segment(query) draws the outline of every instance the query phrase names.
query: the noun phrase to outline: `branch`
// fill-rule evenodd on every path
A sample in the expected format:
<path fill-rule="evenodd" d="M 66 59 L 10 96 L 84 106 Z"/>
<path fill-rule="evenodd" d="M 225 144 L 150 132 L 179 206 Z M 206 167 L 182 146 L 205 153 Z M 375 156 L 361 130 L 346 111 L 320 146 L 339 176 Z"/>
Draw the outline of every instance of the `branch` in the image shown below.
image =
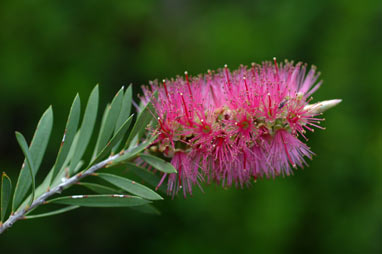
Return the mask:
<path fill-rule="evenodd" d="M 80 172 L 70 178 L 67 179 L 57 186 L 49 190 L 33 201 L 33 203 L 28 207 L 16 212 L 9 217 L 4 223 L 0 225 L 0 235 L 7 229 L 11 227 L 15 222 L 19 220 L 24 219 L 26 214 L 31 211 L 35 208 L 45 203 L 47 199 L 55 194 L 61 193 L 65 189 L 72 185 L 77 183 L 82 179 L 92 174 L 99 169 L 103 168 L 111 162 L 119 157 L 125 153 L 119 153 L 112 156 L 107 159 L 100 162 L 94 165 L 88 169 L 84 172 Z"/>

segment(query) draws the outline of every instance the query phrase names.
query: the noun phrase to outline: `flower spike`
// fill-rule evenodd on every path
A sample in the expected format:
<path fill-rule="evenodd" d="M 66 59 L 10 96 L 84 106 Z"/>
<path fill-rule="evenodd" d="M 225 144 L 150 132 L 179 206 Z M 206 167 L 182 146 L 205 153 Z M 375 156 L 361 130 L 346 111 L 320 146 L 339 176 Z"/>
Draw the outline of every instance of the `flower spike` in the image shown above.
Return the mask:
<path fill-rule="evenodd" d="M 167 181 L 168 194 L 174 195 L 180 190 L 184 196 L 192 193 L 192 187 L 204 181 L 215 182 L 224 186 L 244 186 L 259 178 L 293 174 L 292 168 L 307 166 L 305 158 L 312 158 L 313 153 L 306 144 L 306 131 L 314 132 L 314 128 L 325 129 L 319 125 L 323 119 L 318 118 L 324 111 L 337 105 L 341 100 L 329 100 L 310 104 L 311 96 L 321 85 L 321 81 L 317 82 L 319 75 L 313 66 L 308 72 L 305 64 L 291 62 L 277 62 L 275 57 L 272 62 L 264 62 L 260 65 L 253 63 L 249 68 L 243 65 L 231 72 L 226 65 L 221 69 L 191 78 L 185 71 L 185 78 L 179 76 L 160 85 L 157 81 L 151 82 L 149 87 L 143 87 L 144 94 L 142 100 L 147 102 L 154 92 L 158 90 L 158 97 L 152 102 L 161 121 L 156 131 L 160 133 L 154 145 L 158 147 L 177 170 L 178 174 L 164 174 L 160 183 Z M 172 103 L 168 103 L 170 93 Z"/>

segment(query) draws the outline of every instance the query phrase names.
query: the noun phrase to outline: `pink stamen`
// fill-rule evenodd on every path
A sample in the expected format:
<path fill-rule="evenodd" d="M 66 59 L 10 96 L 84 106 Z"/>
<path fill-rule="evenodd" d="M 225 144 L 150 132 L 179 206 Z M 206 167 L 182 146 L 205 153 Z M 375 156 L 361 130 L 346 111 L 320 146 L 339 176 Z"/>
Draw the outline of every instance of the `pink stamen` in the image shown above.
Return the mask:
<path fill-rule="evenodd" d="M 168 100 L 169 98 L 169 96 L 167 88 L 165 79 L 163 79 L 162 83 L 163 81 L 163 84 L 167 98 Z"/>
<path fill-rule="evenodd" d="M 246 90 L 247 98 L 249 103 L 250 98 L 249 97 L 249 90 L 247 84 L 246 77 L 243 77 L 244 82 Z"/>
<path fill-rule="evenodd" d="M 296 164 L 294 164 L 290 156 L 285 142 L 283 136 L 282 132 L 280 133 L 282 141 L 282 142 L 284 146 L 285 151 L 287 155 L 288 159 L 294 168 L 296 167 Z"/>
<path fill-rule="evenodd" d="M 226 77 L 227 81 L 227 83 L 230 90 L 231 88 L 231 83 L 229 78 L 228 67 L 226 63 L 224 66 L 224 68 Z"/>
<path fill-rule="evenodd" d="M 245 152 L 243 152 L 243 168 L 246 169 L 246 167 L 247 157 Z"/>
<path fill-rule="evenodd" d="M 188 121 L 191 126 L 191 122 L 189 114 L 186 103 L 184 98 L 183 93 L 180 93 L 180 94 L 182 101 L 185 113 Z"/>
<path fill-rule="evenodd" d="M 278 77 L 279 69 L 278 71 L 278 66 L 277 62 L 276 57 L 273 57 L 273 59 L 275 67 L 277 77 Z"/>
<path fill-rule="evenodd" d="M 272 106 L 271 108 L 272 104 L 270 93 L 268 93 L 268 101 L 269 113 L 272 118 Z"/>
<path fill-rule="evenodd" d="M 192 100 L 193 98 L 193 96 L 190 85 L 188 73 L 189 72 L 185 71 L 185 75 L 186 81 L 188 88 L 191 98 Z"/>

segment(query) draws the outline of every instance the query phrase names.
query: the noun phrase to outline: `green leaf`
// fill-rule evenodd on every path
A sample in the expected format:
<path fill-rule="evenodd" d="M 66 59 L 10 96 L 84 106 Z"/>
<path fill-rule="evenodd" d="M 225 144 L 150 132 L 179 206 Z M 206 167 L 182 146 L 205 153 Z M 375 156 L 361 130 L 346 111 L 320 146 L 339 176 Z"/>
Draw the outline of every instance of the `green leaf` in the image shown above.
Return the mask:
<path fill-rule="evenodd" d="M 7 210 L 11 195 L 12 186 L 10 178 L 7 176 L 5 172 L 2 173 L 1 186 L 1 198 L 0 207 L 1 213 L 0 222 L 2 222 L 4 220 Z"/>
<path fill-rule="evenodd" d="M 34 215 L 30 215 L 23 217 L 26 219 L 32 219 L 44 217 L 55 215 L 63 213 L 79 208 L 81 206 L 72 205 L 74 206 L 70 206 L 64 207 L 64 208 L 49 212 Z"/>
<path fill-rule="evenodd" d="M 111 194 L 120 193 L 120 191 L 116 189 L 110 188 L 110 187 L 94 183 L 80 182 L 79 181 L 78 185 L 83 186 L 99 194 Z M 156 208 L 153 206 L 149 204 L 144 204 L 146 205 L 134 206 L 130 207 L 130 208 L 143 213 L 155 215 L 160 215 L 160 211 Z"/>
<path fill-rule="evenodd" d="M 121 207 L 138 206 L 150 203 L 151 201 L 143 199 L 139 197 L 127 195 L 114 194 L 112 195 L 78 195 L 61 197 L 54 199 L 48 201 L 48 203 L 55 203 L 71 205 L 76 205 L 88 207 Z"/>
<path fill-rule="evenodd" d="M 35 178 L 33 172 L 35 172 L 34 167 L 34 163 L 32 159 L 31 155 L 29 151 L 27 143 L 24 137 L 21 133 L 17 132 L 16 133 L 16 138 L 23 152 L 27 162 L 30 174 L 30 177 L 32 185 L 32 195 L 30 200 L 30 204 L 32 204 L 33 201 L 35 196 Z"/>
<path fill-rule="evenodd" d="M 85 164 L 84 161 L 80 160 L 82 161 L 79 161 L 76 167 L 75 169 L 74 167 L 73 174 L 74 174 L 78 173 L 83 165 Z"/>
<path fill-rule="evenodd" d="M 104 186 L 99 184 L 84 182 L 79 182 L 78 185 L 83 186 L 91 190 L 96 193 L 101 194 L 114 194 L 119 193 L 122 191 L 106 186 Z"/>
<path fill-rule="evenodd" d="M 98 173 L 97 176 L 118 187 L 128 192 L 143 198 L 151 200 L 162 200 L 163 198 L 155 192 L 149 188 L 136 182 L 126 178 L 110 174 L 102 173 Z"/>
<path fill-rule="evenodd" d="M 101 132 L 103 131 L 105 123 L 111 108 L 109 103 L 108 103 L 105 108 L 103 113 L 102 116 L 100 128 L 99 134 L 98 132 L 97 142 L 96 146 L 98 146 L 99 138 L 100 140 Z M 92 159 L 93 160 L 96 156 L 98 152 L 97 153 L 98 148 L 96 147 L 93 152 Z"/>
<path fill-rule="evenodd" d="M 54 182 L 50 185 L 50 181 L 52 177 L 52 170 L 49 171 L 49 172 L 42 183 L 37 187 L 35 193 L 36 197 L 40 196 L 44 193 L 48 191 L 51 187 L 54 187 L 60 184 L 63 177 L 67 178 L 66 173 L 68 172 L 63 171 L 59 172 L 59 173 Z M 84 163 L 83 161 L 79 161 L 79 162 L 73 172 L 76 173 L 77 173 Z M 26 198 L 20 207 L 25 207 L 27 204 L 27 199 Z M 30 198 L 30 195 L 27 197 Z"/>
<path fill-rule="evenodd" d="M 52 185 L 50 185 L 51 175 L 52 177 L 52 171 L 49 171 L 49 172 L 42 183 L 37 187 L 35 193 L 36 197 L 40 196 L 44 193 L 48 191 L 51 187 L 54 187 L 60 184 L 63 177 L 65 177 L 66 172 L 63 171 L 59 173 Z M 79 168 L 84 164 L 81 160 L 78 164 L 77 168 L 73 171 L 75 172 L 79 171 Z M 25 207 L 27 204 L 27 199 L 26 198 L 20 207 Z M 27 197 L 30 198 L 30 195 Z"/>
<path fill-rule="evenodd" d="M 35 195 L 38 196 L 42 195 L 44 193 L 50 188 L 54 187 L 61 183 L 61 179 L 64 177 L 67 178 L 78 171 L 82 166 L 84 164 L 83 160 L 76 163 L 77 165 L 75 169 L 70 173 L 67 169 L 69 163 L 72 159 L 75 154 L 75 151 L 77 147 L 79 138 L 80 131 L 78 131 L 75 136 L 68 154 L 63 165 L 63 168 L 65 168 L 65 171 L 61 170 L 55 178 L 55 179 L 52 184 L 51 182 L 53 170 L 50 170 L 46 177 L 45 177 L 43 182 L 37 187 L 36 188 Z M 26 201 L 29 199 L 25 199 L 21 206 L 21 207 L 25 207 L 27 205 Z"/>
<path fill-rule="evenodd" d="M 108 109 L 106 109 L 97 141 L 95 149 L 93 156 L 94 159 L 107 144 L 109 140 L 112 135 L 121 110 L 123 99 L 123 89 L 125 88 L 121 88 L 115 96 L 113 100 L 112 101 L 110 106 L 107 106 Z"/>
<path fill-rule="evenodd" d="M 77 94 L 73 102 L 68 118 L 64 134 L 60 148 L 58 154 L 55 164 L 52 170 L 53 171 L 51 181 L 51 185 L 59 172 L 63 169 L 63 165 L 67 157 L 74 139 L 77 130 L 80 117 L 81 106 L 80 101 L 78 94 Z"/>
<path fill-rule="evenodd" d="M 77 146 L 79 145 L 78 142 L 80 134 L 80 131 L 77 131 L 76 135 L 74 137 L 73 141 L 69 150 L 68 155 L 67 155 L 62 167 L 65 168 L 67 175 L 67 176 L 71 176 L 73 174 L 71 174 L 69 165 L 75 153 Z"/>
<path fill-rule="evenodd" d="M 132 84 L 130 84 L 126 90 L 125 92 L 124 101 L 124 105 L 123 103 L 125 118 L 126 118 L 131 115 L 132 99 L 133 92 L 132 89 Z"/>
<path fill-rule="evenodd" d="M 166 173 L 177 173 L 177 172 L 173 165 L 170 163 L 162 159 L 155 156 L 150 155 L 146 154 L 141 154 L 140 157 L 141 158 L 147 163 L 158 170 L 163 172 Z"/>
<path fill-rule="evenodd" d="M 107 173 L 120 176 L 122 177 L 126 177 L 130 175 L 128 175 L 128 170 L 126 166 L 123 164 L 119 164 L 121 165 L 117 165 L 110 167 L 105 167 L 98 170 L 97 169 L 97 173 Z"/>
<path fill-rule="evenodd" d="M 50 180 L 52 175 L 52 171 L 50 171 L 47 175 L 44 180 L 40 185 L 36 187 L 35 193 L 36 197 L 40 196 L 44 193 L 47 192 L 48 188 L 50 184 Z M 26 199 L 25 199 L 21 205 L 18 210 L 20 210 L 20 208 L 25 207 L 28 205 L 28 201 L 31 197 L 31 195 L 28 195 Z"/>
<path fill-rule="evenodd" d="M 124 153 L 124 154 L 119 157 L 115 159 L 109 167 L 123 163 L 134 157 L 141 152 L 146 148 L 155 140 L 157 136 L 151 136 L 149 139 L 135 147 L 131 148 Z"/>
<path fill-rule="evenodd" d="M 112 149 L 123 137 L 127 131 L 130 125 L 133 118 L 133 115 L 127 119 L 115 134 L 113 137 L 107 144 L 103 149 L 97 156 L 89 165 L 88 167 L 95 164 L 100 161 L 104 158 L 110 153 Z"/>
<path fill-rule="evenodd" d="M 117 131 L 130 116 L 131 109 L 132 95 L 132 89 L 131 84 L 126 90 L 125 94 L 124 95 L 120 113 L 118 117 L 118 119 L 115 126 L 115 131 Z"/>
<path fill-rule="evenodd" d="M 129 85 L 129 86 L 125 92 L 121 109 L 114 131 L 117 132 L 119 129 L 123 124 L 130 116 L 132 101 L 132 85 Z M 120 141 L 113 147 L 112 152 L 114 153 L 117 151 L 120 146 L 121 141 L 120 143 Z"/>
<path fill-rule="evenodd" d="M 129 147 L 130 142 L 138 135 L 138 139 L 146 129 L 147 125 L 154 119 L 155 110 L 151 102 L 149 102 L 140 113 L 137 118 L 137 120 L 134 125 L 132 129 L 126 142 L 125 148 Z M 156 96 L 157 93 L 156 93 L 152 96 Z"/>
<path fill-rule="evenodd" d="M 97 85 L 92 91 L 89 97 L 84 115 L 81 126 L 79 131 L 79 135 L 76 148 L 71 161 L 69 172 L 71 176 L 74 170 L 85 152 L 90 140 L 91 136 L 93 132 L 96 119 L 97 115 L 99 99 L 99 90 Z"/>
<path fill-rule="evenodd" d="M 34 163 L 33 176 L 35 176 L 39 168 L 46 149 L 51 132 L 53 124 L 53 112 L 51 107 L 49 107 L 42 116 L 38 124 L 35 132 L 30 146 L 29 151 L 31 158 Z M 27 162 L 26 164 L 24 161 L 16 186 L 13 200 L 12 211 L 14 211 L 17 209 L 24 199 L 32 183 L 30 175 L 30 169 Z"/>
<path fill-rule="evenodd" d="M 155 215 L 159 215 L 161 214 L 159 210 L 157 208 L 150 204 L 145 204 L 147 205 L 137 206 L 131 207 L 131 209 L 133 209 L 143 213 Z"/>
<path fill-rule="evenodd" d="M 150 185 L 155 187 L 156 190 L 159 190 L 163 192 L 166 192 L 166 188 L 162 184 L 158 189 L 157 187 L 161 179 L 161 177 L 157 174 L 146 169 L 136 165 L 132 163 L 127 163 L 123 165 L 129 170 L 131 170 L 131 171 L 145 182 Z"/>

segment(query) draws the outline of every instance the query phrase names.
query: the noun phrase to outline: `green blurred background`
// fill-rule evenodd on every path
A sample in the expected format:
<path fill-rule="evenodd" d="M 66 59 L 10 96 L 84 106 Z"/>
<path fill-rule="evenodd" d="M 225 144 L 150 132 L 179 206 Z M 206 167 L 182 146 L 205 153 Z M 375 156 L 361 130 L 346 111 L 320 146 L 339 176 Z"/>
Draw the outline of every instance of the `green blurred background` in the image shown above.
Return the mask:
<path fill-rule="evenodd" d="M 309 144 L 317 155 L 306 170 L 298 170 L 293 177 L 259 181 L 248 189 L 225 189 L 215 186 L 205 187 L 205 194 L 196 191 L 193 197 L 169 199 L 156 203 L 163 215 L 155 216 L 141 214 L 129 209 L 95 209 L 85 208 L 58 216 L 16 223 L 12 229 L 0 236 L 0 253 L 51 253 L 120 251 L 134 253 L 374 253 L 382 253 L 382 133 L 381 129 L 382 63 L 382 6 L 380 1 L 306 1 L 300 0 L 258 1 L 143 1 L 26 1 L 0 0 L 0 170 L 5 170 L 15 181 L 23 158 L 14 137 L 14 130 L 20 130 L 30 140 L 39 117 L 51 103 L 54 107 L 56 126 L 40 176 L 45 174 L 54 161 L 72 99 L 78 91 L 84 104 L 89 93 L 96 83 L 100 84 L 102 105 L 109 101 L 122 85 L 133 83 L 135 92 L 139 92 L 140 85 L 157 78 L 172 77 L 185 71 L 195 74 L 227 65 L 233 69 L 242 64 L 271 60 L 274 55 L 280 60 L 287 59 L 315 64 L 322 73 L 324 84 L 314 96 L 315 101 L 342 98 L 344 103 L 325 114 L 327 130 L 309 134 Z"/>

